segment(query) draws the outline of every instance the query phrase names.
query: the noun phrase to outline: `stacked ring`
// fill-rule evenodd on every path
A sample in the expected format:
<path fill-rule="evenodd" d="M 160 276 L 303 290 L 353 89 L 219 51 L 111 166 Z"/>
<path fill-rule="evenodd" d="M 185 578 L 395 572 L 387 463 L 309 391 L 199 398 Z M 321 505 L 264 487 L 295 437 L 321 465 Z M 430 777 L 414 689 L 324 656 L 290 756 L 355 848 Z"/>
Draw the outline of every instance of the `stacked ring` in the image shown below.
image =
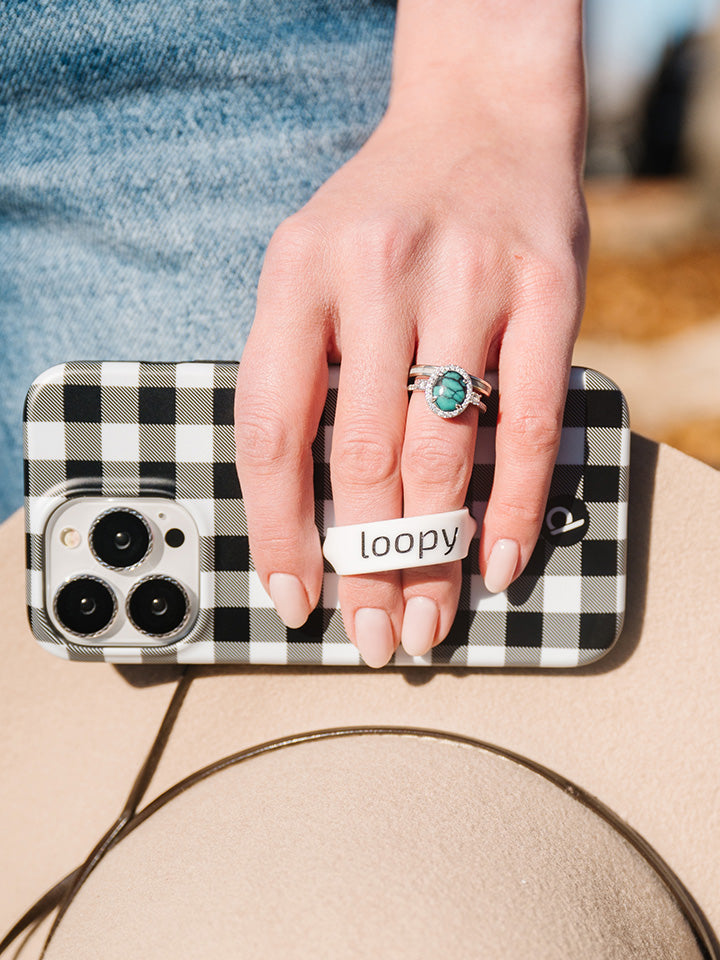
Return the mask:
<path fill-rule="evenodd" d="M 458 416 L 471 404 L 477 406 L 483 413 L 487 410 L 482 398 L 490 395 L 492 389 L 490 384 L 478 377 L 472 376 L 459 365 L 442 365 L 418 364 L 410 367 L 409 380 L 407 387 L 409 391 L 424 391 L 427 403 L 432 412 L 443 418 L 452 418 Z"/>

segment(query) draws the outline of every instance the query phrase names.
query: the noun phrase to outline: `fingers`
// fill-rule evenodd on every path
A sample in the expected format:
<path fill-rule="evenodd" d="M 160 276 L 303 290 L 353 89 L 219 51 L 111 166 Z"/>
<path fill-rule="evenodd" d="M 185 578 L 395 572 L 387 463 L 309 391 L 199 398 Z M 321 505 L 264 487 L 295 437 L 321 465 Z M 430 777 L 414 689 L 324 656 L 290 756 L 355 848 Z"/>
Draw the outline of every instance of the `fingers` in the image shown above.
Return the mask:
<path fill-rule="evenodd" d="M 256 317 L 239 366 L 235 405 L 236 464 L 246 511 L 249 538 L 255 567 L 265 590 L 269 593 L 282 620 L 290 627 L 300 627 L 319 600 L 323 569 L 319 535 L 315 523 L 312 446 L 327 393 L 326 326 L 321 296 L 302 285 L 309 274 L 314 276 L 311 247 L 289 229 L 275 234 L 267 253 L 259 285 Z"/>
<path fill-rule="evenodd" d="M 470 242 L 436 250 L 429 229 L 409 231 L 410 243 L 374 243 L 367 248 L 328 252 L 328 243 L 310 235 L 307 221 L 289 219 L 271 241 L 259 285 L 257 314 L 239 367 L 236 406 L 237 463 L 255 568 L 287 626 L 301 626 L 321 594 L 323 565 L 315 516 L 312 449 L 327 390 L 327 355 L 342 358 L 330 460 L 336 526 L 453 510 L 462 507 L 471 476 L 478 415 L 474 405 L 452 420 L 435 416 L 419 391 L 408 400 L 407 375 L 411 362 L 459 365 L 473 375 L 482 376 L 491 344 L 502 339 L 499 358 L 500 404 L 496 445 L 495 479 L 481 534 L 480 567 L 490 591 L 503 591 L 525 566 L 537 539 L 558 445 L 580 298 L 568 296 L 531 298 L 529 282 L 504 283 L 501 270 L 483 261 Z M 340 578 L 339 599 L 346 630 L 368 665 L 381 666 L 389 660 L 401 639 L 407 653 L 421 656 L 446 636 L 455 615 L 461 582 L 459 562 L 409 570 Z M 506 323 L 508 303 L 516 304 Z"/>
<path fill-rule="evenodd" d="M 463 505 L 471 475 L 478 419 L 477 407 L 470 406 L 456 418 L 442 419 L 429 409 L 423 393 L 417 392 L 412 395 L 408 411 L 402 459 L 404 515 L 411 516 L 459 509 Z M 461 583 L 461 564 L 455 563 L 403 570 L 403 589 L 405 609 L 402 631 L 402 644 L 407 653 L 414 656 L 423 655 L 447 635 L 456 613 Z M 441 342 L 437 334 L 421 337 L 417 353 L 419 362 L 441 364 L 450 362 L 461 366 L 473 375 L 482 376 L 487 348 L 487 334 L 481 330 L 477 318 L 458 325 L 465 333 L 452 342 L 447 339 Z"/>
<path fill-rule="evenodd" d="M 417 362 L 436 365 L 453 364 L 460 366 L 472 375 L 482 377 L 490 343 L 500 326 L 504 293 L 501 271 L 497 269 L 493 249 L 480 242 L 476 232 L 447 233 L 438 249 L 431 285 L 427 291 L 419 326 Z M 410 516 L 458 509 L 463 506 L 472 472 L 479 410 L 471 405 L 456 418 L 442 419 L 429 409 L 423 393 L 414 391 L 409 404 L 402 460 L 404 514 Z M 403 590 L 405 609 L 402 632 L 402 644 L 408 655 L 421 656 L 445 638 L 455 617 L 461 585 L 461 563 L 403 570 Z"/>
<path fill-rule="evenodd" d="M 499 387 L 500 401 L 496 439 L 496 461 L 493 487 L 484 520 L 480 548 L 480 568 L 489 592 L 502 592 L 524 568 L 535 546 L 541 525 L 553 469 L 558 451 L 572 352 L 572 323 L 565 323 L 561 316 L 555 317 L 553 325 L 536 323 L 533 315 L 515 317 L 508 325 L 501 347 L 499 362 Z"/>
<path fill-rule="evenodd" d="M 414 337 L 409 323 L 402 322 L 403 305 L 400 297 L 386 295 L 368 280 L 362 300 L 357 289 L 342 308 L 343 338 L 347 345 L 343 352 L 331 452 L 331 475 L 336 525 L 396 518 L 402 515 L 402 488 L 400 461 L 407 406 L 407 373 L 414 347 Z M 346 631 L 369 666 L 380 667 L 390 659 L 399 642 L 403 611 L 400 572 L 340 577 L 339 596 Z"/>

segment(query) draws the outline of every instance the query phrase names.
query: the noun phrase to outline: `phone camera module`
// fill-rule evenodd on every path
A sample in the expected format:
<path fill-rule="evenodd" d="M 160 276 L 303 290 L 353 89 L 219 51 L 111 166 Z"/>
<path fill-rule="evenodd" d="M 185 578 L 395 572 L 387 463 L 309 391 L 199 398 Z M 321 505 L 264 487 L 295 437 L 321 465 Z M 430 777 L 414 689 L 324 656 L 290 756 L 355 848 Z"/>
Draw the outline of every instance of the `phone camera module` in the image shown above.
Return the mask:
<path fill-rule="evenodd" d="M 95 557 L 102 565 L 115 570 L 126 570 L 137 566 L 143 561 L 149 552 L 152 544 L 152 534 L 149 525 L 143 516 L 135 510 L 124 508 L 106 511 L 96 519 L 90 531 L 89 540 L 91 549 Z"/>
<path fill-rule="evenodd" d="M 57 592 L 54 601 L 54 610 L 57 620 L 69 632 L 80 637 L 92 637 L 103 633 L 114 620 L 117 613 L 117 602 L 114 593 L 104 581 L 92 576 L 80 576 L 64 583 Z"/>
<path fill-rule="evenodd" d="M 165 576 L 152 576 L 139 581 L 133 588 L 128 596 L 126 607 L 129 621 L 142 633 L 154 637 L 164 637 L 176 633 L 186 624 L 190 614 L 190 603 L 187 593 L 177 581 Z"/>

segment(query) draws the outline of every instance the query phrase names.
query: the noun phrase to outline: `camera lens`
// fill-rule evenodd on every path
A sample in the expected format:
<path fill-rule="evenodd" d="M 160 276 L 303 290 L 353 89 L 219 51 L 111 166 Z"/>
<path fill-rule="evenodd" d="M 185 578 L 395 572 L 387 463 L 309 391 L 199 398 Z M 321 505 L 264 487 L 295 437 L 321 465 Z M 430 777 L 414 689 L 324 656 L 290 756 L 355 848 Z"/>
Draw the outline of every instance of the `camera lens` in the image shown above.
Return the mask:
<path fill-rule="evenodd" d="M 64 628 L 75 635 L 88 637 L 102 633 L 114 620 L 117 610 L 117 604 L 114 593 L 103 581 L 91 576 L 82 576 L 68 581 L 60 587 L 55 597 L 54 604 L 55 615 Z"/>
<path fill-rule="evenodd" d="M 190 609 L 188 595 L 179 583 L 167 577 L 159 576 L 152 576 L 138 582 L 133 588 L 127 599 L 127 614 L 129 619 L 138 630 L 147 635 L 158 637 L 166 636 L 177 632 L 187 621 Z"/>
<path fill-rule="evenodd" d="M 127 569 L 138 565 L 146 556 L 150 548 L 152 540 L 150 528 L 146 520 L 137 512 L 128 508 L 108 510 L 97 518 L 90 531 L 90 545 L 93 553 L 100 563 L 112 569 Z"/>

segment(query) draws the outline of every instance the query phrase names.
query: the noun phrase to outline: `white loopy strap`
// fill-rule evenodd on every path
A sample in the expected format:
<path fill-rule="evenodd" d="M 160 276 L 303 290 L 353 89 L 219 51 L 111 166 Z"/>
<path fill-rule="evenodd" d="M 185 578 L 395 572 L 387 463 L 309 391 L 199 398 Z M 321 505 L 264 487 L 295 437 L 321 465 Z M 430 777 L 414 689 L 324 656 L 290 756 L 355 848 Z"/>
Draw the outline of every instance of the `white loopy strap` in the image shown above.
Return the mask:
<path fill-rule="evenodd" d="M 339 575 L 359 574 L 437 564 L 463 559 L 467 555 L 477 524 L 466 507 L 459 510 L 442 513 L 333 527 L 328 528 L 323 548 L 324 555 Z"/>

